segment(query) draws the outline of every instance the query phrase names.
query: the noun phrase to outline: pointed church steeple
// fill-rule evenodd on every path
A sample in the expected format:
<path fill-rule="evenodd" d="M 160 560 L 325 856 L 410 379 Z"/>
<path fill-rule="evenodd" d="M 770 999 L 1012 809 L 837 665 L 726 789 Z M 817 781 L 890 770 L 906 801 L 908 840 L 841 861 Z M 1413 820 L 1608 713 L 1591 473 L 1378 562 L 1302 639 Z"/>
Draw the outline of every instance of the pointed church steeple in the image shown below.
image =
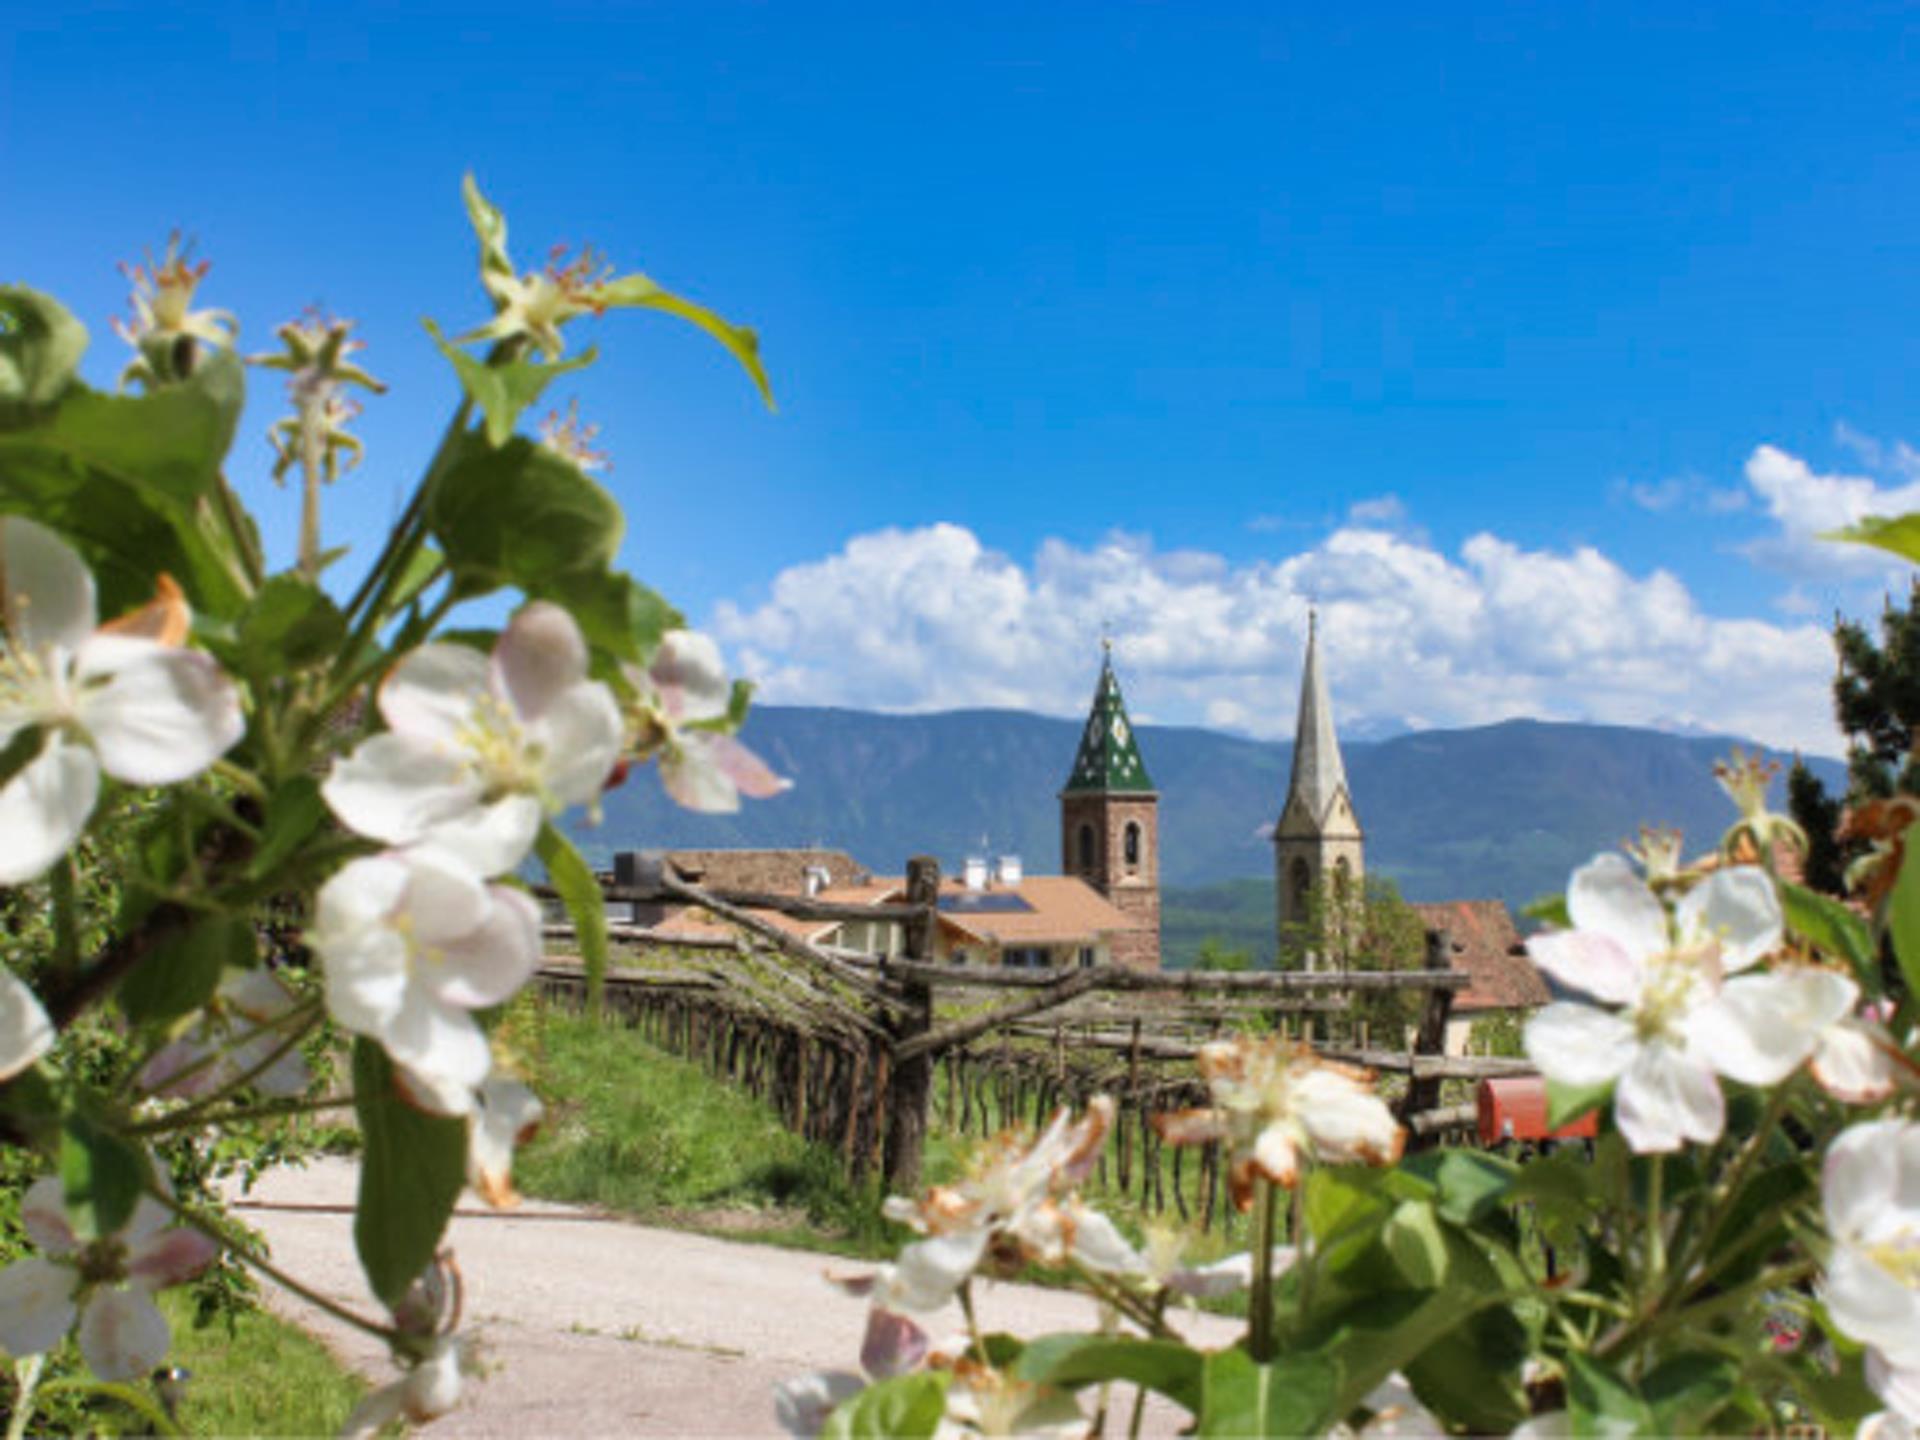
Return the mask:
<path fill-rule="evenodd" d="M 1111 659 L 1111 641 L 1103 641 L 1103 664 L 1086 727 L 1063 793 L 1113 792 L 1118 793 L 1149 793 L 1153 790 L 1128 716 Z"/>
<path fill-rule="evenodd" d="M 1311 923 L 1316 891 L 1357 901 L 1364 872 L 1364 838 L 1350 792 L 1333 719 L 1330 692 L 1324 674 L 1315 613 L 1310 610 L 1308 640 L 1302 676 L 1293 761 L 1288 791 L 1273 833 L 1281 954 L 1298 947 L 1302 929 Z"/>
<path fill-rule="evenodd" d="M 1324 826 L 1338 796 L 1347 791 L 1347 781 L 1333 718 L 1329 691 L 1323 674 L 1317 635 L 1317 614 L 1310 609 L 1308 642 L 1303 672 L 1287 806 L 1290 810 L 1297 798 L 1309 816 Z"/>
<path fill-rule="evenodd" d="M 1134 921 L 1133 928 L 1115 933 L 1111 943 L 1114 962 L 1139 969 L 1160 968 L 1160 912 L 1157 816 L 1157 796 L 1147 772 L 1113 669 L 1110 641 L 1103 641 L 1103 662 L 1088 721 L 1060 799 L 1062 873 L 1083 880 Z"/>

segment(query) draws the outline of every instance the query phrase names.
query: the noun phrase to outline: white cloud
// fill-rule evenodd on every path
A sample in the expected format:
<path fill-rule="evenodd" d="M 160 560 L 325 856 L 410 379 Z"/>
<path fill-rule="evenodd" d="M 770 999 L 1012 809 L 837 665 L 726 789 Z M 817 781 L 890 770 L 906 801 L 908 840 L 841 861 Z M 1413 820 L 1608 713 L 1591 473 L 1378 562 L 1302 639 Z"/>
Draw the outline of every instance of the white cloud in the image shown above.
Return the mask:
<path fill-rule="evenodd" d="M 1419 726 L 1477 725 L 1515 716 L 1706 727 L 1830 754 L 1839 748 L 1829 714 L 1830 644 L 1818 624 L 1709 617 L 1672 573 L 1632 574 L 1595 549 L 1535 551 L 1483 532 L 1449 556 L 1419 537 L 1352 525 L 1281 561 L 1238 564 L 1200 553 L 1160 554 L 1143 536 L 1115 535 L 1089 548 L 1047 539 L 1027 563 L 987 549 L 966 528 L 948 524 L 863 533 L 834 555 L 782 571 L 764 605 L 717 607 L 713 628 L 738 648 L 767 701 L 920 711 L 987 704 L 1074 715 L 1088 702 L 1103 628 L 1111 624 L 1131 706 L 1170 722 L 1224 725 L 1274 737 L 1291 730 L 1308 596 L 1319 606 L 1339 713 L 1355 721 L 1387 716 Z"/>
<path fill-rule="evenodd" d="M 1611 497 L 1659 515 L 1685 506 L 1686 510 L 1716 515 L 1733 513 L 1747 508 L 1749 497 L 1744 490 L 1713 487 L 1699 476 L 1671 476 L 1653 482 L 1630 482 L 1623 479 L 1614 480 L 1610 488 Z"/>
<path fill-rule="evenodd" d="M 1798 578 L 1877 577 L 1892 571 L 1887 556 L 1871 549 L 1818 539 L 1821 532 L 1849 526 L 1870 515 L 1895 515 L 1920 509 L 1920 470 L 1907 484 L 1887 486 L 1868 476 L 1816 472 L 1806 461 L 1768 444 L 1754 449 L 1745 466 L 1745 479 L 1779 529 L 1776 534 L 1749 543 L 1745 552 L 1756 561 Z M 1900 445 L 1893 454 L 1913 454 Z"/>
<path fill-rule="evenodd" d="M 1354 525 L 1393 528 L 1403 524 L 1407 517 L 1406 507 L 1397 495 L 1389 494 L 1354 502 L 1348 510 L 1349 521 Z"/>

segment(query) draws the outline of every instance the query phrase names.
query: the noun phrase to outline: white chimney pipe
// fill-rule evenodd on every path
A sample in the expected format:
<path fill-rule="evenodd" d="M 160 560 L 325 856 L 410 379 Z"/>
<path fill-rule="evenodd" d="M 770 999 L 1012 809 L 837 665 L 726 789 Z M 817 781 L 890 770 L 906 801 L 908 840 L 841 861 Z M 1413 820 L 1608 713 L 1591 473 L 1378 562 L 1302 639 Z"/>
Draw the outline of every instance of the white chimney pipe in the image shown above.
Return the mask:
<path fill-rule="evenodd" d="M 983 857 L 969 856 L 964 863 L 964 880 L 965 888 L 970 891 L 984 891 L 988 884 L 988 861 Z"/>
<path fill-rule="evenodd" d="M 1021 858 L 1016 855 L 1004 855 L 999 857 L 997 869 L 997 883 L 1006 888 L 1019 888 L 1023 877 L 1023 867 Z"/>

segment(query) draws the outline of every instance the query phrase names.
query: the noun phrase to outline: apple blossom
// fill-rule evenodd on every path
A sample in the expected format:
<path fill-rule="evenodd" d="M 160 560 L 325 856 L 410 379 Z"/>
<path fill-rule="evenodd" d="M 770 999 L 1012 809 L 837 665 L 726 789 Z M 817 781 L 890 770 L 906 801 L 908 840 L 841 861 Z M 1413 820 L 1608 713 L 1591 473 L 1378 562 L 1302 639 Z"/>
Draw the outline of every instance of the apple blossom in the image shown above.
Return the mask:
<path fill-rule="evenodd" d="M 811 1373 L 780 1382 L 774 1386 L 776 1420 L 784 1431 L 797 1440 L 810 1440 L 820 1434 L 833 1410 L 862 1391 L 867 1383 L 861 1376 L 842 1371 Z"/>
<path fill-rule="evenodd" d="M 564 416 L 558 410 L 549 412 L 540 426 L 539 437 L 541 445 L 566 459 L 585 474 L 611 468 L 607 452 L 593 448 L 600 431 L 599 425 L 585 423 L 580 417 L 578 402 L 571 400 Z"/>
<path fill-rule="evenodd" d="M 954 1378 L 947 1391 L 945 1416 L 934 1432 L 935 1440 L 951 1440 L 962 1436 L 1033 1437 L 1037 1440 L 1082 1440 L 1089 1432 L 1090 1421 L 1071 1392 L 1047 1385 L 1020 1380 L 1004 1371 L 962 1357 L 954 1366 Z"/>
<path fill-rule="evenodd" d="M 1782 945 L 1783 919 L 1771 879 L 1755 865 L 1716 870 L 1680 900 L 1672 913 L 1619 855 L 1601 855 L 1575 873 L 1567 896 L 1574 929 L 1533 937 L 1528 952 L 1542 972 L 1620 1011 L 1561 999 L 1531 1018 L 1524 1033 L 1528 1055 L 1550 1080 L 1584 1087 L 1616 1082 L 1616 1118 L 1632 1149 L 1643 1154 L 1676 1150 L 1687 1140 L 1710 1142 L 1724 1129 L 1724 1101 L 1717 1075 L 1756 1085 L 1775 1085 L 1811 1056 L 1824 1030 L 1850 1012 L 1859 994 L 1853 980 L 1833 972 L 1798 965 L 1724 981 L 1724 975 L 1748 969 Z"/>
<path fill-rule="evenodd" d="M 328 1010 L 345 1029 L 377 1040 L 397 1064 L 429 1078 L 435 1086 L 479 1088 L 491 1070 L 488 1040 L 469 1012 L 504 1002 L 524 984 L 540 960 L 539 909 L 527 895 L 508 886 L 485 884 L 453 856 L 428 846 L 351 861 L 322 886 L 308 942 L 325 969 Z"/>
<path fill-rule="evenodd" d="M 684 808 L 711 813 L 737 812 L 740 795 L 767 799 L 791 787 L 791 782 L 775 775 L 751 750 L 717 727 L 728 723 L 732 693 L 715 641 L 700 632 L 678 630 L 668 632 L 646 671 L 628 665 L 623 671 L 635 694 L 630 709 L 628 747 L 643 759 L 658 754 L 662 782 L 669 795 Z"/>
<path fill-rule="evenodd" d="M 33 1064 L 51 1048 L 56 1038 L 54 1027 L 32 989 L 6 969 L 0 969 L 0 1083 L 9 1080 Z"/>
<path fill-rule="evenodd" d="M 102 1380 L 121 1381 L 143 1377 L 164 1358 L 170 1344 L 169 1326 L 151 1297 L 153 1291 L 187 1280 L 214 1261 L 220 1247 L 200 1231 L 168 1227 L 169 1211 L 154 1198 L 142 1195 L 122 1229 L 90 1242 L 80 1240 L 66 1217 L 61 1181 L 48 1175 L 32 1184 L 21 1201 L 21 1221 L 29 1236 L 49 1258 L 23 1258 L 0 1272 L 0 1348 L 17 1358 L 47 1352 L 78 1324 L 78 1342 L 88 1365 Z"/>
<path fill-rule="evenodd" d="M 185 599 L 164 576 L 154 602 L 119 621 L 98 628 L 94 581 L 78 554 L 53 532 L 32 520 L 0 516 L 0 750 L 17 762 L 0 786 L 0 885 L 34 880 L 72 847 L 93 811 L 103 774 L 136 785 L 166 785 L 190 778 L 212 765 L 245 731 L 237 691 L 211 657 L 183 647 L 189 621 Z"/>
<path fill-rule="evenodd" d="M 205 1013 L 188 1034 L 161 1049 L 142 1067 L 138 1084 L 151 1094 L 184 1097 L 202 1095 L 246 1076 L 263 1094 L 284 1097 L 303 1093 L 311 1075 L 298 1047 L 287 1045 L 288 1036 L 281 1023 L 298 1007 L 299 999 L 266 969 L 231 970 L 224 975 Z"/>
<path fill-rule="evenodd" d="M 1829 1315 L 1839 1331 L 1869 1347 L 1870 1373 L 1876 1392 L 1911 1424 L 1920 1424 L 1920 1122 L 1892 1119 L 1858 1124 L 1841 1133 L 1830 1145 L 1823 1165 L 1822 1196 L 1827 1232 L 1833 1244 L 1822 1294 Z"/>
<path fill-rule="evenodd" d="M 1398 1160 L 1406 1134 L 1372 1088 L 1372 1072 L 1318 1057 L 1310 1047 L 1273 1038 L 1242 1036 L 1201 1046 L 1198 1065 L 1210 1088 L 1213 1106 L 1154 1116 L 1154 1125 L 1169 1143 L 1186 1144 L 1225 1140 L 1232 1154 L 1228 1185 L 1235 1208 L 1245 1211 L 1252 1205 L 1256 1175 L 1288 1189 L 1298 1183 L 1302 1160 L 1386 1165 Z"/>
<path fill-rule="evenodd" d="M 587 647 L 572 616 L 556 605 L 537 601 L 522 608 L 503 631 L 490 656 L 453 643 L 431 643 L 406 655 L 378 689 L 378 707 L 390 730 L 370 737 L 334 766 L 322 790 L 336 816 L 358 833 L 399 846 L 427 842 L 460 856 L 483 876 L 504 873 L 525 859 L 544 817 L 597 798 L 620 752 L 622 733 L 619 711 L 607 686 L 587 678 Z"/>
<path fill-rule="evenodd" d="M 195 340 L 224 349 L 233 345 L 239 326 L 230 311 L 190 309 L 197 287 L 210 268 L 210 261 L 190 262 L 191 244 L 183 246 L 178 231 L 170 235 L 163 258 L 156 262 L 149 253 L 146 267 L 124 264 L 118 267 L 133 287 L 130 301 L 134 314 L 131 322 L 116 318 L 112 323 L 116 334 L 139 353 L 121 374 L 122 385 L 134 378 L 151 385 L 162 381 L 162 371 L 190 368 L 174 358 L 173 348 L 185 341 L 189 349 Z"/>

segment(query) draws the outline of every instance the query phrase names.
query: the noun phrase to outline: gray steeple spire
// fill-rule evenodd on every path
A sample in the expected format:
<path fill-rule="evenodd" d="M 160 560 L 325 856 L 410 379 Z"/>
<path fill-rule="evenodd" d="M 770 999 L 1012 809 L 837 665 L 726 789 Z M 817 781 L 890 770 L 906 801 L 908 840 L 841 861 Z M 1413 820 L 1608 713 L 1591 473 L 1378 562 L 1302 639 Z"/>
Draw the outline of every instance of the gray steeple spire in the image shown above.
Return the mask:
<path fill-rule="evenodd" d="M 1337 795 L 1348 787 L 1333 718 L 1329 691 L 1323 674 L 1317 639 L 1317 613 L 1310 609 L 1308 643 L 1302 678 L 1292 770 L 1286 808 L 1290 808 L 1297 796 L 1314 823 L 1324 826 Z"/>

